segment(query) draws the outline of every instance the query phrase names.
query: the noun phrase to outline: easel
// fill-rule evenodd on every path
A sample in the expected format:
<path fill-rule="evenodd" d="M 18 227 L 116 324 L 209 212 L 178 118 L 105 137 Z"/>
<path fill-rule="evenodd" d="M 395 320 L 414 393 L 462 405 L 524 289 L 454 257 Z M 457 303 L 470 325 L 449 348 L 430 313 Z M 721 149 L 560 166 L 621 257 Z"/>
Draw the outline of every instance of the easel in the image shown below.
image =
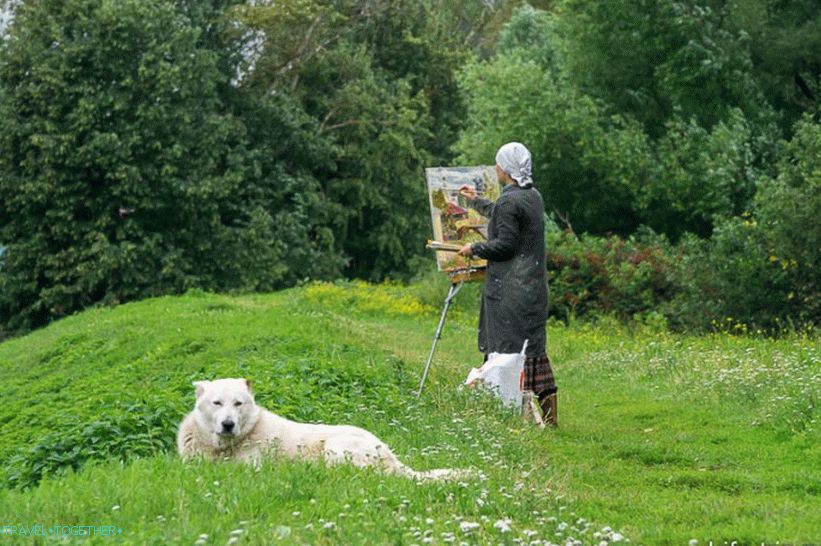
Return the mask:
<path fill-rule="evenodd" d="M 467 268 L 450 272 L 449 275 L 451 283 L 449 289 L 447 297 L 445 299 L 443 308 L 435 334 L 432 345 L 418 390 L 417 397 L 421 396 L 422 391 L 431 365 L 436 346 L 441 336 L 447 313 L 451 303 L 455 296 L 461 289 L 465 282 L 483 279 L 485 271 L 484 268 Z"/>

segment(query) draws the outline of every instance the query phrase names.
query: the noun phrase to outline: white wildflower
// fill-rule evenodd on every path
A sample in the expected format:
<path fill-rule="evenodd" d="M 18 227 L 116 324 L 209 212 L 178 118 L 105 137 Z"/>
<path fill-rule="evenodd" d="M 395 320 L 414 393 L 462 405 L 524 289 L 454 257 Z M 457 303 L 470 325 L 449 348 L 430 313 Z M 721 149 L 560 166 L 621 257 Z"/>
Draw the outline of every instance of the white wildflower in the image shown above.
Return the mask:
<path fill-rule="evenodd" d="M 511 531 L 510 523 L 513 521 L 507 518 L 498 520 L 494 524 L 494 528 L 498 529 L 500 533 L 505 533 Z"/>
<path fill-rule="evenodd" d="M 480 524 L 475 522 L 465 521 L 460 522 L 460 528 L 463 533 L 469 533 L 479 528 Z"/>

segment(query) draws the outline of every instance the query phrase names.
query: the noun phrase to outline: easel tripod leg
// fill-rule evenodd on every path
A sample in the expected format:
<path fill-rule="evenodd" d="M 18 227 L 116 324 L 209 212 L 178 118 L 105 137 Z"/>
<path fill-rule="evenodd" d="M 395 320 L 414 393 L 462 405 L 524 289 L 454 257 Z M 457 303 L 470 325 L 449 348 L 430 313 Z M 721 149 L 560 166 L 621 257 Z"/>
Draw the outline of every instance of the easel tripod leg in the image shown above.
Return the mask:
<path fill-rule="evenodd" d="M 447 312 L 452 300 L 464 284 L 464 281 L 461 281 L 457 284 L 451 284 L 448 294 L 445 300 L 444 305 L 436 331 L 433 342 L 421 380 L 417 394 L 417 397 L 421 396 L 422 391 L 431 365 L 436 346 L 441 336 Z"/>

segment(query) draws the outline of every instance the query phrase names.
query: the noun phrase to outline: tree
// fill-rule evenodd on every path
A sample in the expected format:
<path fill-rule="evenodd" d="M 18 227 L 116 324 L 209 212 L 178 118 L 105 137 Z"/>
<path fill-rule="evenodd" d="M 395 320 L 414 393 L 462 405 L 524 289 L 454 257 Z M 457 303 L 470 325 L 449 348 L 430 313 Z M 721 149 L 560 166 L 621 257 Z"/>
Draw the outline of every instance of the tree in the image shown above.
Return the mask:
<path fill-rule="evenodd" d="M 752 73 L 768 101 L 778 113 L 782 131 L 788 135 L 803 114 L 816 112 L 821 105 L 821 4 L 814 0 L 800 0 L 787 2 L 779 0 L 738 0 L 727 5 L 728 15 L 727 25 L 736 31 L 749 35 L 748 41 L 752 66 Z"/>
<path fill-rule="evenodd" d="M 314 227 L 318 196 L 309 199 L 296 195 L 315 183 L 309 174 L 271 161 L 272 138 L 282 137 L 279 146 L 295 141 L 291 135 L 311 134 L 286 101 L 261 101 L 246 105 L 277 129 L 266 133 L 246 127 L 235 109 L 240 102 L 225 100 L 232 67 L 182 4 L 156 0 L 45 0 L 21 5 L 10 34 L 0 50 L 0 195 L 0 238 L 8 248 L 0 277 L 3 295 L 0 317 L 12 329 L 31 327 L 99 302 L 112 303 L 188 289 L 272 288 L 317 272 L 337 272 L 341 261 L 326 233 Z M 295 248 L 307 256 L 301 263 L 287 263 Z M 314 154 L 310 144 L 302 141 L 294 148 Z"/>
<path fill-rule="evenodd" d="M 786 144 L 784 152 L 779 161 L 779 172 L 775 180 L 763 180 L 755 198 L 755 216 L 760 227 L 761 244 L 767 255 L 768 264 L 777 270 L 787 289 L 781 301 L 784 311 L 782 316 L 791 317 L 802 323 L 821 323 L 821 280 L 818 273 L 821 268 L 819 253 L 821 246 L 821 159 L 821 126 L 818 115 L 805 114 L 794 126 L 792 139 Z"/>
<path fill-rule="evenodd" d="M 616 112 L 639 120 L 652 138 L 662 135 L 667 122 L 676 113 L 685 119 L 694 118 L 699 125 L 709 130 L 713 125 L 726 118 L 733 108 L 741 109 L 748 120 L 765 128 L 772 120 L 772 114 L 752 74 L 748 34 L 725 24 L 727 10 L 726 6 L 668 0 L 616 0 L 606 3 L 583 0 L 563 0 L 559 7 L 559 32 L 567 41 L 567 74 L 584 92 L 602 100 Z"/>
<path fill-rule="evenodd" d="M 751 125 L 740 110 L 734 110 L 727 121 L 721 121 L 710 130 L 703 129 L 693 118 L 687 122 L 675 116 L 668 124 L 666 132 L 655 144 L 654 176 L 638 192 L 643 223 L 677 241 L 686 231 L 708 238 L 717 223 L 750 210 L 759 179 L 768 174 L 762 165 L 770 156 L 770 144 L 757 138 Z"/>
<path fill-rule="evenodd" d="M 314 0 L 289 0 L 245 6 L 236 10 L 244 32 L 257 38 L 242 85 L 247 94 L 288 94 L 317 125 L 318 137 L 333 151 L 329 163 L 312 167 L 312 172 L 338 209 L 337 248 L 349 258 L 345 274 L 375 280 L 390 276 L 408 277 L 410 259 L 424 252 L 424 241 L 429 230 L 423 168 L 427 166 L 449 163 L 453 158 L 451 146 L 463 124 L 464 108 L 454 75 L 474 42 L 488 9 L 472 2 L 351 0 L 331 4 Z"/>
<path fill-rule="evenodd" d="M 468 105 L 467 123 L 456 148 L 462 163 L 485 163 L 493 160 L 498 147 L 508 141 L 521 141 L 533 154 L 534 181 L 544 195 L 547 206 L 569 220 L 578 232 L 628 234 L 639 226 L 637 189 L 645 183 L 650 173 L 651 148 L 639 125 L 623 116 L 607 116 L 600 102 L 578 91 L 566 77 L 561 62 L 561 44 L 555 35 L 551 18 L 546 12 L 525 8 L 516 12 L 509 26 L 503 30 L 499 53 L 491 60 L 470 62 L 460 74 L 460 83 Z M 522 27 L 528 29 L 528 41 L 519 41 Z"/>

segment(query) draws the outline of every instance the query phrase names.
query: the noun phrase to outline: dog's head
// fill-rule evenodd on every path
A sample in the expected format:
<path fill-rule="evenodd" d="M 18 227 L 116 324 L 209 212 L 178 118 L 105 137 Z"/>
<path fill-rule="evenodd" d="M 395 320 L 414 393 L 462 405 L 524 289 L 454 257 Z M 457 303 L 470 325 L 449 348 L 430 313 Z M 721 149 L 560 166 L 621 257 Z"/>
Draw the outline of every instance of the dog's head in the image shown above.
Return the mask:
<path fill-rule="evenodd" d="M 215 446 L 229 445 L 244 437 L 255 425 L 259 417 L 259 409 L 255 404 L 250 381 L 243 379 L 220 379 L 211 381 L 197 381 L 193 383 L 196 390 L 196 398 L 195 419 L 200 430 L 212 440 Z"/>

